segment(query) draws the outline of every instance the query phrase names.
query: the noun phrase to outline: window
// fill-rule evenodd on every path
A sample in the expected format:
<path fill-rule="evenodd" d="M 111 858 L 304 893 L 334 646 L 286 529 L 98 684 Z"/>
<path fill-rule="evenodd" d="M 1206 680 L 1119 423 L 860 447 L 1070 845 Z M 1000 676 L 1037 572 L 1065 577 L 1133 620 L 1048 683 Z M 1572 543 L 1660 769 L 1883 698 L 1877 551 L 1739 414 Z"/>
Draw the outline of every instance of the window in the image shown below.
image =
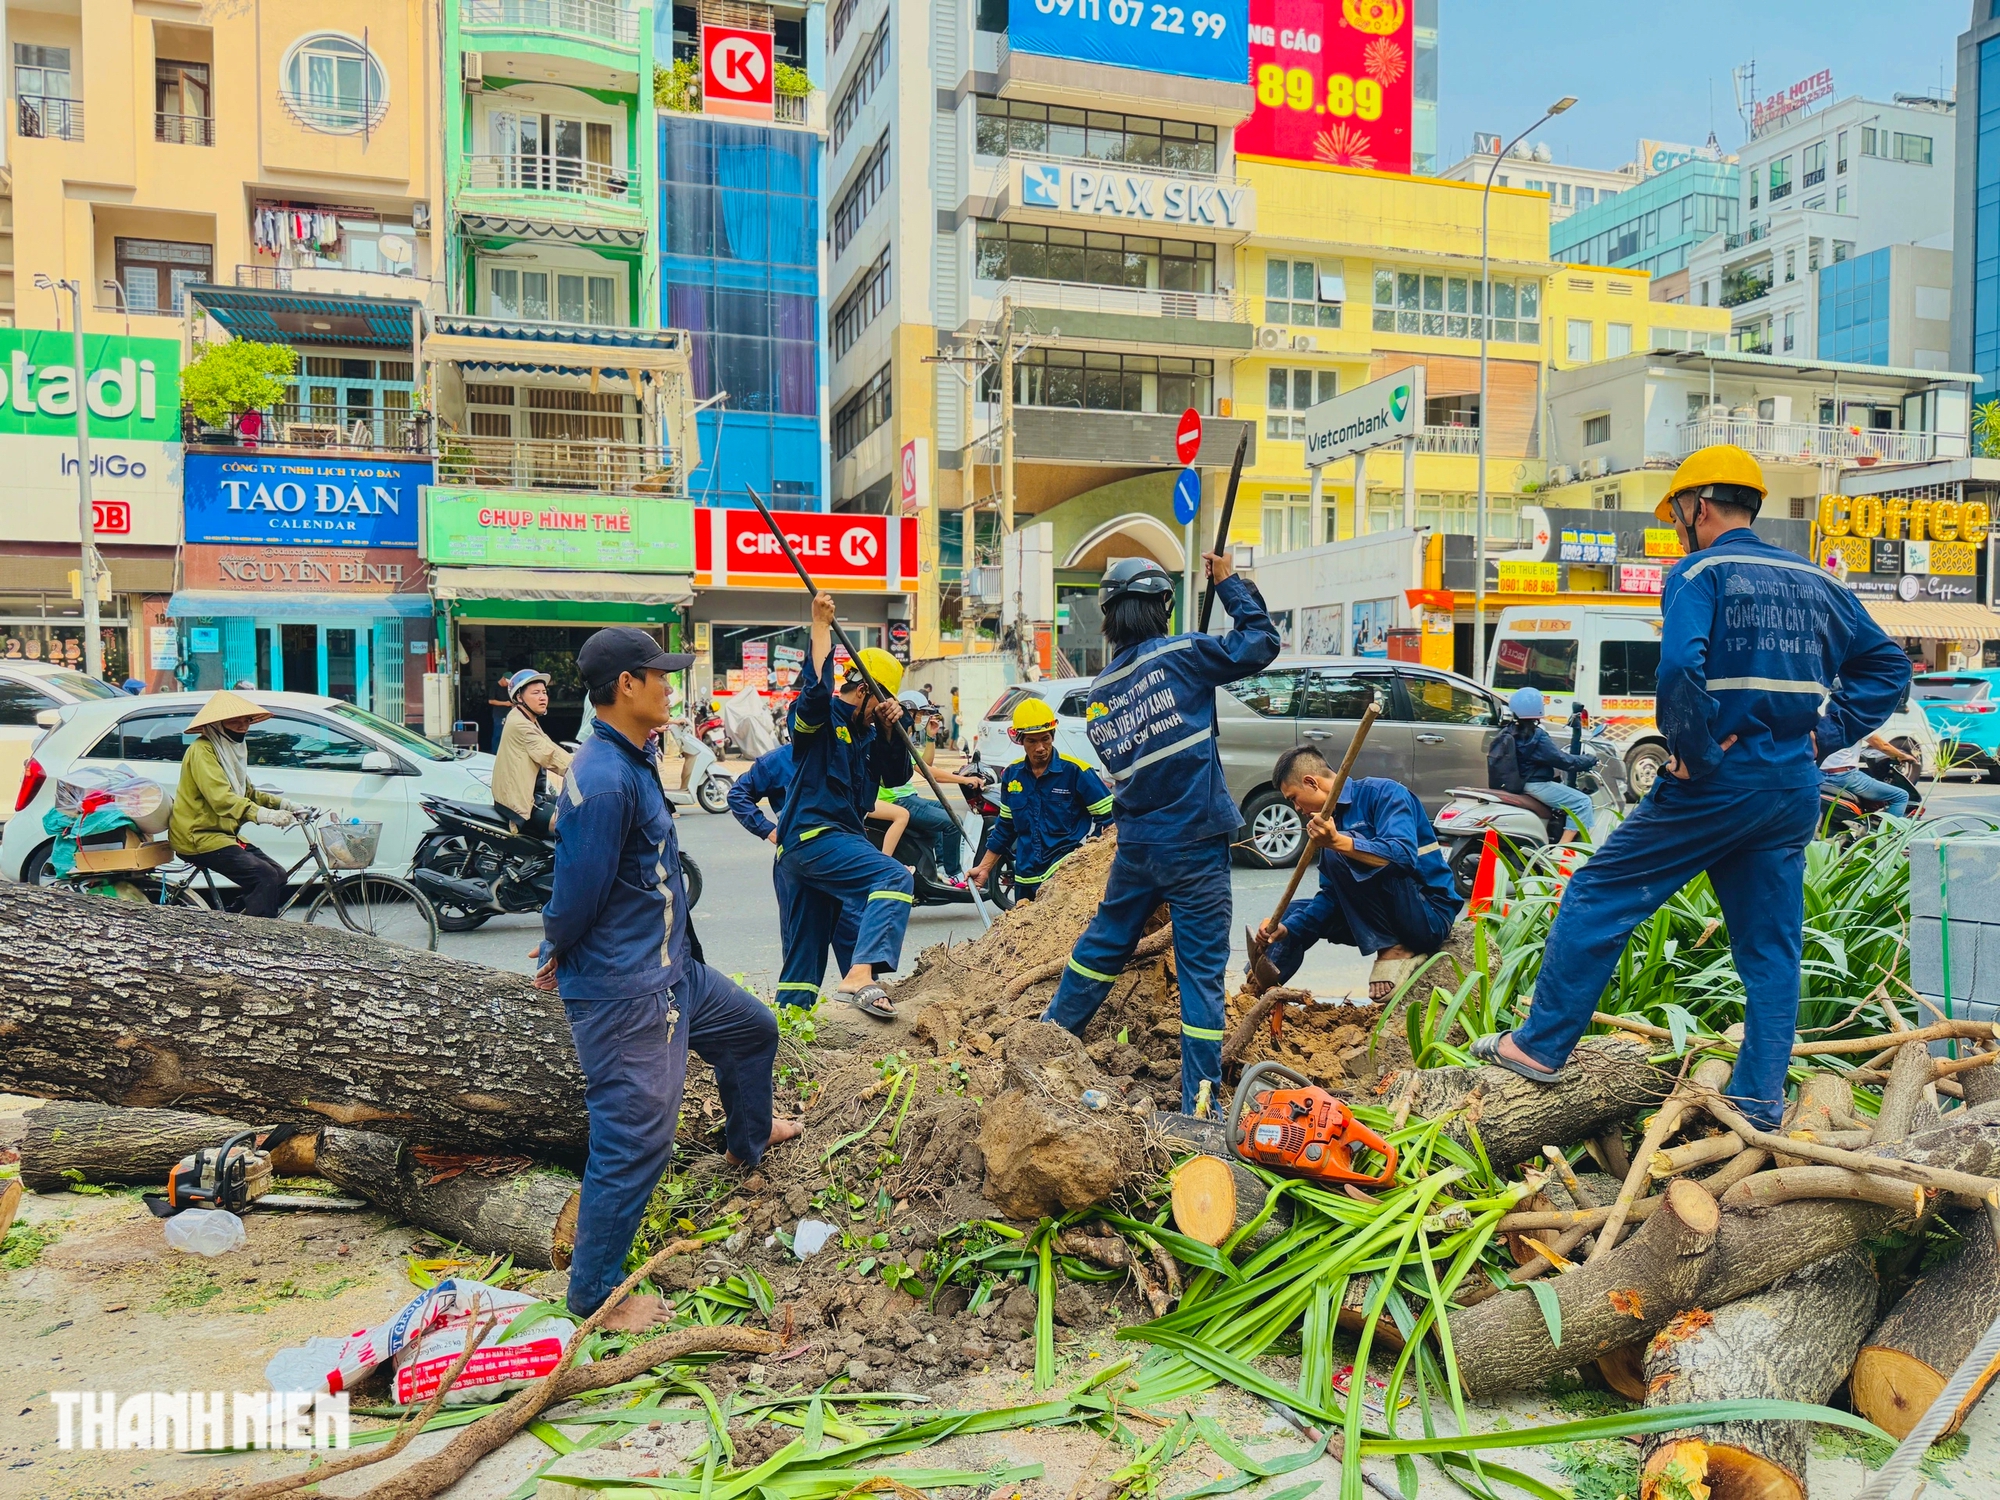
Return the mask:
<path fill-rule="evenodd" d="M 1228 685 L 1229 693 L 1250 710 L 1266 719 L 1288 719 L 1296 716 L 1298 710 L 1302 672 L 1295 670 L 1265 672 L 1241 679 Z"/>
<path fill-rule="evenodd" d="M 1573 362 L 1588 363 L 1592 356 L 1592 323 L 1586 319 L 1569 319 L 1567 325 L 1567 358 Z"/>
<path fill-rule="evenodd" d="M 126 309 L 133 312 L 181 314 L 186 286 L 211 281 L 212 249 L 205 244 L 149 240 L 118 236 L 114 241 L 116 276 L 123 289 Z"/>
<path fill-rule="evenodd" d="M 1632 332 L 1632 325 L 1627 323 L 1607 323 L 1606 359 L 1615 359 L 1631 353 L 1633 345 Z"/>
<path fill-rule="evenodd" d="M 371 747 L 354 737 L 319 722 L 281 713 L 252 725 L 248 735 L 248 758 L 252 768 L 360 772 L 362 760 Z"/>
<path fill-rule="evenodd" d="M 1596 189 L 1580 186 L 1575 189 L 1575 205 L 1578 209 L 1593 206 L 1596 201 Z"/>
<path fill-rule="evenodd" d="M 26 684 L 9 681 L 0 681 L 0 725 L 32 728 L 36 726 L 36 714 L 58 706 L 56 699 Z"/>
<path fill-rule="evenodd" d="M 1345 281 L 1339 262 L 1324 263 L 1266 257 L 1265 320 L 1269 322 L 1305 327 L 1341 327 L 1341 307 L 1345 300 Z"/>
<path fill-rule="evenodd" d="M 1835 152 L 1837 174 L 1844 174 L 1848 169 L 1848 141 L 1847 132 L 1843 130 L 1837 133 Z"/>
<path fill-rule="evenodd" d="M 1371 703 L 1379 703 L 1386 714 L 1394 708 L 1393 681 L 1384 674 L 1364 674 L 1322 668 L 1310 670 L 1299 707 L 1303 717 L 1316 719 L 1359 720 Z"/>
<path fill-rule="evenodd" d="M 1823 182 L 1826 174 L 1827 142 L 1821 141 L 1807 146 L 1802 155 L 1802 185 L 1809 188 Z"/>
<path fill-rule="evenodd" d="M 1479 338 L 1483 284 L 1480 279 L 1377 266 L 1373 275 L 1373 331 L 1457 338 Z M 1539 315 L 1540 282 L 1496 279 L 1492 283 L 1493 306 L 1489 337 L 1496 342 L 1540 342 Z"/>
<path fill-rule="evenodd" d="M 860 281 L 835 309 L 832 315 L 830 330 L 833 358 L 841 358 L 888 303 L 890 283 L 889 269 L 891 250 L 885 247 L 878 259 L 864 272 Z"/>
<path fill-rule="evenodd" d="M 876 146 L 859 169 L 854 180 L 840 200 L 833 214 L 834 252 L 839 255 L 856 236 L 871 209 L 887 189 L 889 178 L 889 135 L 886 130 Z"/>
<path fill-rule="evenodd" d="M 1898 133 L 1894 137 L 1894 158 L 1905 163 L 1933 165 L 1933 137 Z"/>
<path fill-rule="evenodd" d="M 1303 494 L 1266 494 L 1262 515 L 1262 548 L 1269 554 L 1277 555 L 1336 540 L 1335 506 L 1323 504 L 1322 536 L 1312 536 L 1310 496 Z"/>
<path fill-rule="evenodd" d="M 1599 691 L 1600 697 L 1653 696 L 1656 692 L 1656 680 L 1662 648 L 1658 641 L 1606 641 L 1600 644 Z"/>
<path fill-rule="evenodd" d="M 1504 693 L 1523 687 L 1534 687 L 1544 692 L 1572 693 L 1575 689 L 1578 642 L 1574 640 L 1524 640 L 1516 638 L 1502 638 L 1497 647 L 1493 688 Z"/>
<path fill-rule="evenodd" d="M 1832 259 L 1835 264 L 1845 262 L 1853 256 L 1856 248 L 1855 242 L 1835 240 L 1832 247 Z"/>
<path fill-rule="evenodd" d="M 1484 693 L 1444 678 L 1405 671 L 1400 673 L 1410 706 L 1412 720 L 1422 723 L 1446 723 L 1497 728 L 1500 721 L 1495 704 Z"/>
<path fill-rule="evenodd" d="M 832 151 L 837 152 L 878 83 L 886 75 L 888 60 L 887 45 L 889 33 L 886 24 L 878 34 L 869 51 L 859 64 L 855 74 L 835 105 L 830 125 Z"/>
<path fill-rule="evenodd" d="M 1005 34 L 1008 26 L 1008 0 L 977 0 L 975 16 L 976 29 L 981 32 Z"/>
<path fill-rule="evenodd" d="M 503 318 L 619 327 L 616 278 L 573 272 L 490 266 L 488 270 L 489 315 Z"/>
<path fill-rule="evenodd" d="M 209 65 L 159 59 L 155 63 L 155 139 L 161 142 L 194 145 L 212 145 L 214 140 Z"/>
<path fill-rule="evenodd" d="M 1795 349 L 1796 319 L 1796 313 L 1787 311 L 1783 316 L 1782 333 L 1782 352 L 1791 352 Z"/>
<path fill-rule="evenodd" d="M 976 227 L 975 275 L 984 280 L 1038 279 L 1120 287 L 1208 293 L 1215 289 L 1216 251 L 1212 243 L 981 220 Z"/>
<path fill-rule="evenodd" d="M 178 763 L 183 757 L 186 748 L 183 736 L 187 725 L 194 716 L 194 710 L 190 708 L 176 713 L 138 715 L 127 719 L 104 735 L 86 754 L 87 759 L 101 760 Z"/>
<path fill-rule="evenodd" d="M 1563 182 L 1560 186 L 1560 201 L 1563 206 L 1571 206 L 1571 184 Z"/>
<path fill-rule="evenodd" d="M 1213 361 L 1166 356 L 1126 355 L 1060 348 L 1038 348 L 1025 351 L 1016 361 L 1017 401 L 1023 405 L 1109 411 L 1178 413 L 1192 407 L 1205 413 L 1213 410 Z M 988 403 L 998 400 L 998 370 L 990 365 L 982 371 L 978 400 Z"/>
<path fill-rule="evenodd" d="M 1273 368 L 1267 372 L 1267 437 L 1280 440 L 1303 441 L 1305 435 L 1303 413 L 1318 402 L 1330 399 L 1337 393 L 1337 371 Z"/>
<path fill-rule="evenodd" d="M 1076 159 L 1109 161 L 1168 170 L 1212 174 L 1217 170 L 1217 128 L 1213 125 L 981 96 L 976 99 L 975 150 L 978 155 L 996 157 L 1021 152 Z"/>
<path fill-rule="evenodd" d="M 75 140 L 82 140 L 82 107 L 72 96 L 71 52 L 68 48 L 16 43 L 14 47 L 14 81 L 17 109 L 17 133 L 24 137 Z"/>
<path fill-rule="evenodd" d="M 1880 131 L 1871 126 L 1863 126 L 1860 131 L 1860 154 L 1865 157 L 1881 156 L 1888 145 L 1887 139 L 1888 132 Z"/>
<path fill-rule="evenodd" d="M 833 455 L 837 460 L 852 452 L 862 440 L 888 420 L 891 415 L 891 367 L 885 364 L 871 379 L 836 410 L 833 421 Z"/>
<path fill-rule="evenodd" d="M 1793 190 L 1791 158 L 1788 156 L 1772 160 L 1769 165 L 1769 200 L 1774 203 L 1790 195 Z"/>
<path fill-rule="evenodd" d="M 1607 443 L 1610 439 L 1610 418 L 1608 414 L 1586 418 L 1584 425 L 1584 442 L 1587 447 Z"/>
<path fill-rule="evenodd" d="M 1843 214 L 1847 212 L 1848 196 L 1848 187 L 1844 183 L 1836 188 L 1835 212 Z"/>
<path fill-rule="evenodd" d="M 283 66 L 281 97 L 295 117 L 309 128 L 326 133 L 354 134 L 379 124 L 387 106 L 387 76 L 377 60 L 355 38 L 325 32 L 303 40 L 295 46 Z"/>

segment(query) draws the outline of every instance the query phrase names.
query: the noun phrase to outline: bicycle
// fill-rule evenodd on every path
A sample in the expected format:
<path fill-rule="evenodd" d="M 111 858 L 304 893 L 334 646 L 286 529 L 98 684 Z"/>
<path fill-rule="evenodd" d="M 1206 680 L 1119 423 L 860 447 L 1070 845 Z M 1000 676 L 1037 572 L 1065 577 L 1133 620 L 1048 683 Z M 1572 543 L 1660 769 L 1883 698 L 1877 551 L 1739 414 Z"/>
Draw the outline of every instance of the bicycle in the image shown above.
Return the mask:
<path fill-rule="evenodd" d="M 331 823 L 323 811 L 315 810 L 298 820 L 309 850 L 286 871 L 288 880 L 310 862 L 318 865 L 317 873 L 291 889 L 277 919 L 338 928 L 401 946 L 436 951 L 439 931 L 437 915 L 426 895 L 408 881 L 366 869 L 374 858 L 381 829 L 380 823 Z M 61 881 L 73 887 L 101 884 L 131 884 L 146 893 L 150 904 L 227 912 L 240 906 L 240 892 L 219 886 L 213 873 L 188 863 L 179 870 L 168 868 L 141 873 L 73 871 Z"/>

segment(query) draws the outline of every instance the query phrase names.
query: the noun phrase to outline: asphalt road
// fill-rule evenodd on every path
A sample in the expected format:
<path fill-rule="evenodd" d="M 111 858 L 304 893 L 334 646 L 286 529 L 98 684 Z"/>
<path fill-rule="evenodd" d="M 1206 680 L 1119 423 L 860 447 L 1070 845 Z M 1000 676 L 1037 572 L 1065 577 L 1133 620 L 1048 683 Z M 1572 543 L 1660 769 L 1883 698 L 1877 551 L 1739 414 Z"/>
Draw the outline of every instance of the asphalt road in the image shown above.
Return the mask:
<path fill-rule="evenodd" d="M 702 870 L 705 890 L 694 915 L 709 961 L 767 997 L 774 993 L 781 960 L 781 941 L 771 880 L 771 846 L 748 835 L 730 816 L 683 809 L 677 822 L 683 848 Z M 532 969 L 528 954 L 541 937 L 538 915 L 497 916 L 474 933 L 441 935 L 440 952 L 519 973 Z M 1289 871 L 1235 869 L 1233 876 L 1232 970 L 1242 969 L 1244 925 L 1269 914 L 1283 891 Z M 1321 946 L 1311 950 L 1296 982 L 1320 995 L 1363 997 L 1366 991 L 1367 961 L 1355 951 Z M 967 941 L 983 930 L 971 906 L 919 907 L 913 910 L 904 952 L 905 970 L 922 949 L 946 940 Z M 1941 785 L 1925 783 L 1929 815 L 1989 819 L 2000 826 L 2000 787 L 1957 781 Z M 1314 885 L 1309 877 L 1302 890 L 1309 895 Z"/>

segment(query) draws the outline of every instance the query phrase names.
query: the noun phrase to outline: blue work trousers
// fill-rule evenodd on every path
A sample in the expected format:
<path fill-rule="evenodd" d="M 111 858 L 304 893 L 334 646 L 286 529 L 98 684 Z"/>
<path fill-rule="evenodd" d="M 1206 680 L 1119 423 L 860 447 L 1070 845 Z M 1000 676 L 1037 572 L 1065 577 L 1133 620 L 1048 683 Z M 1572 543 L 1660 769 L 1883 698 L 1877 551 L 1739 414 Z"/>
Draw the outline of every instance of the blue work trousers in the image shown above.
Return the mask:
<path fill-rule="evenodd" d="M 930 798 L 913 795 L 900 800 L 900 805 L 908 811 L 910 819 L 910 831 L 931 839 L 939 869 L 947 876 L 957 876 L 963 873 L 963 842 L 961 829 L 949 810 Z"/>
<path fill-rule="evenodd" d="M 851 904 L 842 904 L 830 940 L 837 967 L 844 974 L 853 964 L 853 951 L 858 933 L 859 921 L 856 908 Z M 780 922 L 781 935 L 791 930 L 793 920 L 792 911 L 797 899 L 797 882 L 781 861 L 774 861 L 773 877 Z M 805 993 L 789 989 L 781 982 L 778 992 L 779 1002 L 809 1007 L 817 996 L 818 984 L 803 985 Z"/>
<path fill-rule="evenodd" d="M 565 1011 L 585 1079 L 590 1141 L 579 1206 L 566 1306 L 578 1318 L 589 1316 L 624 1278 L 624 1264 L 648 1202 L 670 1159 L 691 1047 L 714 1070 L 726 1116 L 726 1148 L 741 1162 L 756 1164 L 766 1151 L 772 1127 L 772 1068 L 779 1036 L 771 1009 L 710 966 L 690 962 L 675 987 L 630 999 L 565 1001 Z"/>
<path fill-rule="evenodd" d="M 859 836 L 830 828 L 781 853 L 779 867 L 794 882 L 791 909 L 783 934 L 783 958 L 778 994 L 790 1003 L 811 1004 L 824 977 L 828 951 L 834 944 L 846 908 L 855 911 L 857 926 L 851 954 L 852 965 L 867 964 L 876 973 L 897 969 L 913 900 L 913 881 L 909 869 Z"/>
<path fill-rule="evenodd" d="M 1144 924 L 1163 900 L 1169 906 L 1181 1004 L 1181 1111 L 1192 1113 L 1201 1080 L 1220 1086 L 1220 1047 L 1225 1034 L 1224 985 L 1231 926 L 1230 835 L 1223 834 L 1182 844 L 1119 843 L 1101 906 L 1077 942 L 1057 990 L 1041 1019 L 1061 1025 L 1081 1037 L 1140 940 Z"/>
<path fill-rule="evenodd" d="M 1736 967 L 1746 989 L 1746 1031 L 1729 1088 L 1741 1112 L 1765 1129 L 1775 1129 L 1780 1119 L 1799 1002 L 1802 941 L 1804 850 L 1817 829 L 1818 787 L 1738 788 L 1662 775 L 1646 798 L 1569 880 L 1546 944 L 1529 1019 L 1514 1033 L 1516 1044 L 1535 1062 L 1554 1069 L 1566 1061 L 1602 998 L 1631 932 L 1693 878 L 1706 871 L 1720 904 Z"/>
<path fill-rule="evenodd" d="M 1312 944 L 1323 941 L 1374 954 L 1398 945 L 1418 954 L 1436 953 L 1448 939 L 1462 905 L 1454 900 L 1447 906 L 1430 904 L 1419 880 L 1384 869 L 1368 880 L 1323 884 L 1319 897 L 1292 902 L 1281 920 L 1286 934 L 1271 944 L 1265 955 L 1283 982 L 1291 980 Z"/>

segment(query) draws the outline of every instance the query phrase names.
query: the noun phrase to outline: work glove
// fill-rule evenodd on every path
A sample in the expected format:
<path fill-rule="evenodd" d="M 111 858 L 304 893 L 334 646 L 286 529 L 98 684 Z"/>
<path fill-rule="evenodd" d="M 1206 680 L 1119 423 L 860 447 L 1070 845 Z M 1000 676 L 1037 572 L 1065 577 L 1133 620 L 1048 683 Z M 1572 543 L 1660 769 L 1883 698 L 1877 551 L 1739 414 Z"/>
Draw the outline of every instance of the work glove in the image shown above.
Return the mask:
<path fill-rule="evenodd" d="M 287 799 L 279 798 L 279 808 L 297 818 L 309 816 L 314 810 L 310 807 Z"/>
<path fill-rule="evenodd" d="M 298 819 L 294 813 L 284 808 L 276 809 L 253 805 L 252 816 L 257 823 L 278 828 L 288 828 L 296 825 Z"/>

